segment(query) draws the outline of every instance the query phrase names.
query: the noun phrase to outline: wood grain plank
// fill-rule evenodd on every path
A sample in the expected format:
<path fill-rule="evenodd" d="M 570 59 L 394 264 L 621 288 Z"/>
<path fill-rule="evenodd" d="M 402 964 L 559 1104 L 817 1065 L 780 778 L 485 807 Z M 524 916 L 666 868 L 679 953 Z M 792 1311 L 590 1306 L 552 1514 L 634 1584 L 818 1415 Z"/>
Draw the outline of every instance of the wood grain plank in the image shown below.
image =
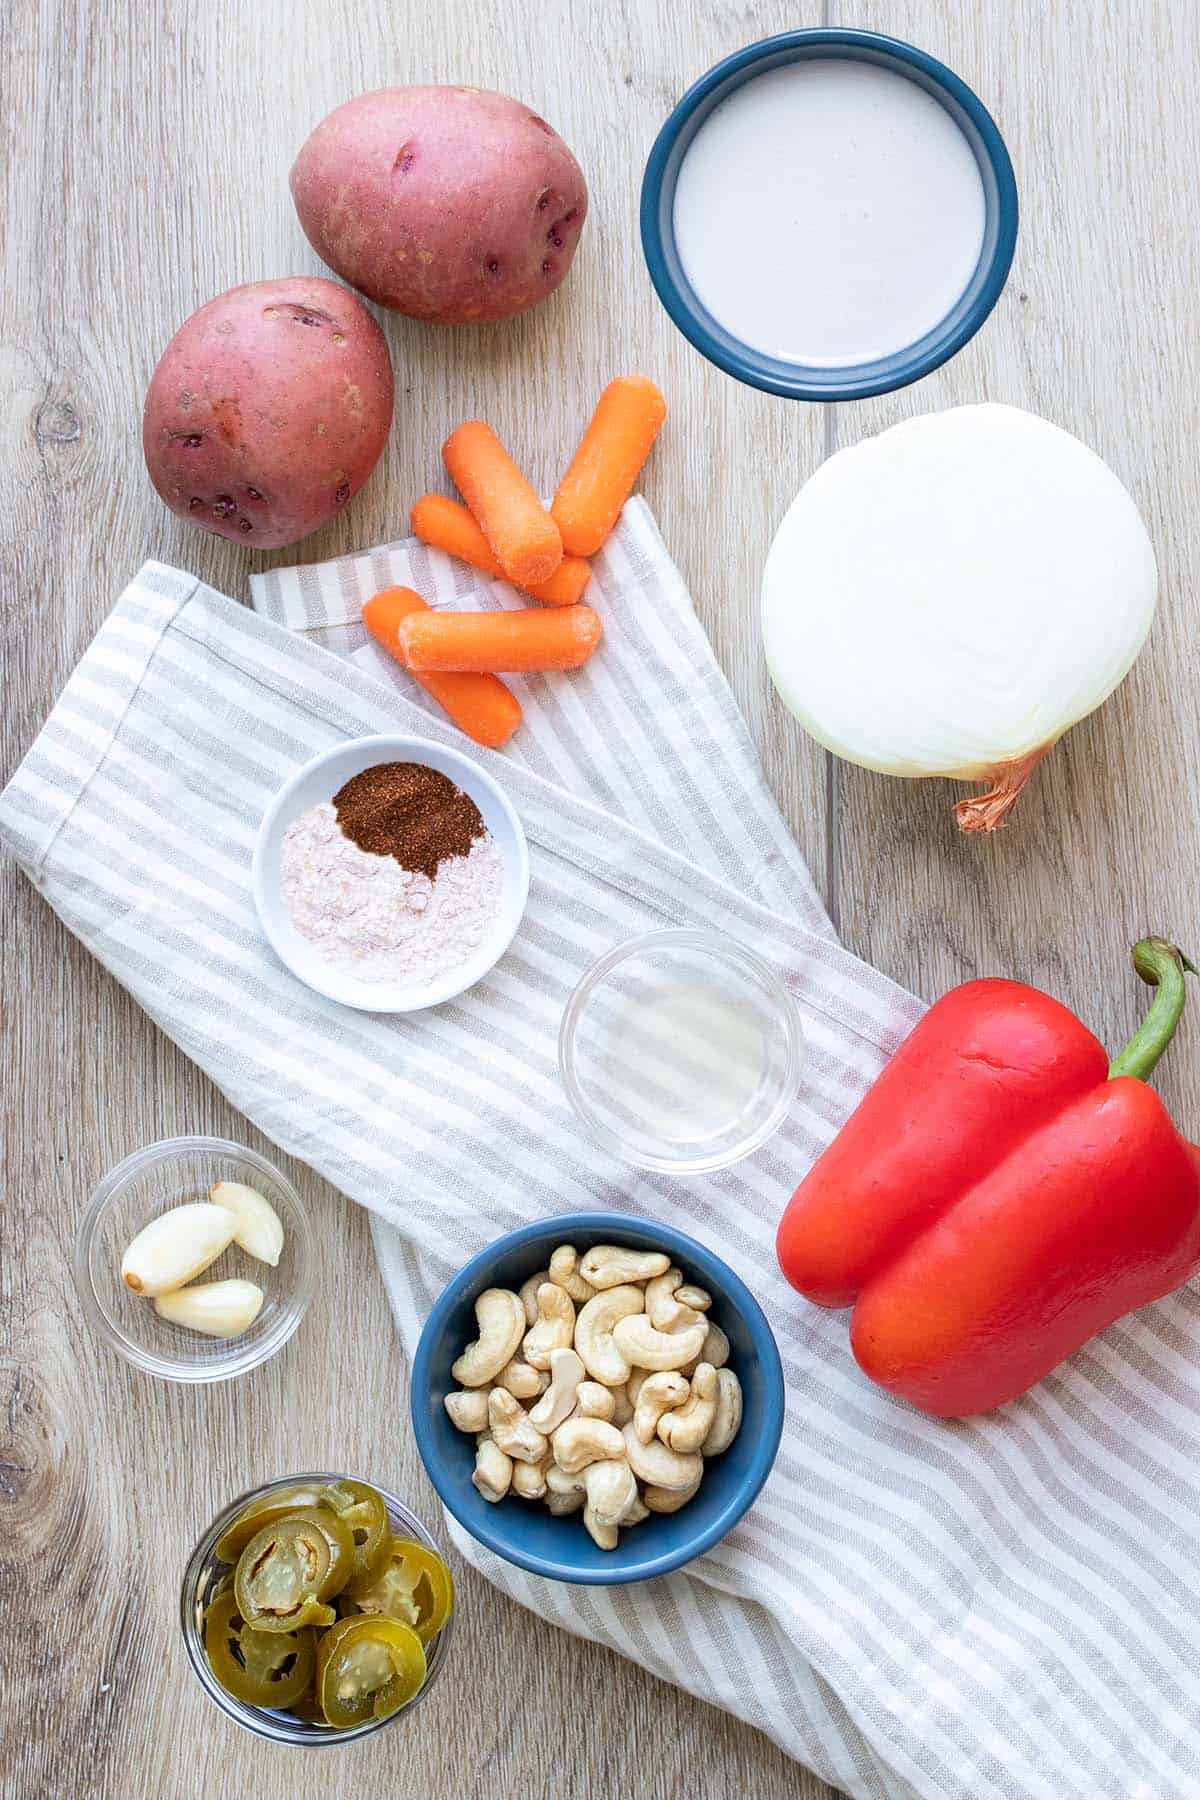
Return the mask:
<path fill-rule="evenodd" d="M 223 0 L 204 8 L 110 0 L 89 11 L 54 0 L 21 0 L 9 17 L 3 68 L 7 278 L 0 299 L 0 497 L 8 524 L 0 548 L 4 771 L 12 769 L 122 584 L 146 555 L 182 564 L 240 596 L 251 568 L 333 554 L 402 533 L 410 500 L 437 479 L 440 438 L 457 419 L 483 410 L 544 481 L 553 478 L 604 379 L 633 365 L 655 374 L 672 397 L 672 426 L 645 484 L 803 845 L 819 874 L 824 833 L 822 758 L 808 744 L 779 751 L 756 636 L 757 573 L 775 517 L 821 452 L 817 416 L 752 395 L 709 369 L 669 327 L 649 288 L 635 234 L 639 169 L 658 125 L 688 81 L 737 44 L 819 12 L 811 5 L 521 4 L 500 15 L 484 0 L 439 7 L 347 0 Z M 97 1348 L 73 1305 L 68 1258 L 79 1209 L 102 1170 L 137 1145 L 182 1131 L 214 1131 L 271 1151 L 4 866 L 0 879 L 5 1204 L 0 1223 L 0 1591 L 19 1626 L 5 1643 L 0 1788 L 16 1800 L 88 1790 L 102 1800 L 182 1800 L 200 1791 L 281 1800 L 300 1794 L 448 1793 L 480 1800 L 546 1791 L 711 1796 L 831 1793 L 754 1732 L 513 1606 L 458 1563 L 462 1608 L 453 1676 L 403 1725 L 345 1757 L 270 1753 L 214 1714 L 188 1675 L 175 1623 L 181 1567 L 199 1529 L 234 1491 L 294 1467 L 340 1465 L 393 1484 L 436 1527 L 437 1509 L 406 1428 L 406 1374 L 361 1213 L 300 1167 L 289 1165 L 330 1248 L 304 1329 L 276 1362 L 234 1385 L 192 1393 L 149 1383 Z M 397 421 L 380 472 L 348 513 L 298 550 L 264 558 L 191 532 L 158 505 L 140 466 L 140 400 L 155 359 L 178 324 L 200 302 L 235 282 L 320 268 L 298 229 L 285 188 L 290 156 L 325 110 L 363 88 L 413 80 L 471 81 L 520 94 L 557 123 L 590 175 L 594 209 L 571 282 L 543 310 L 503 328 L 448 333 L 387 320 L 398 379 Z"/>

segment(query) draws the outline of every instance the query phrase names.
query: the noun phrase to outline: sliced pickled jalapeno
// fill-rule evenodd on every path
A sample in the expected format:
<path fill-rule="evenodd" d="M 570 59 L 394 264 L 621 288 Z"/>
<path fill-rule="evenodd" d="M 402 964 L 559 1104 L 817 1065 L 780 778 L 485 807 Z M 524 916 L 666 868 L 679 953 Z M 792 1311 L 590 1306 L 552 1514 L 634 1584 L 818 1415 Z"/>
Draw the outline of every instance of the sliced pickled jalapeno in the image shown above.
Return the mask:
<path fill-rule="evenodd" d="M 258 1631 L 286 1632 L 308 1625 L 326 1626 L 334 1622 L 335 1612 L 325 1602 L 341 1590 L 354 1564 L 354 1546 L 347 1527 L 324 1507 L 294 1512 L 259 1531 L 246 1545 L 238 1560 L 234 1584 L 238 1607 L 246 1623 Z"/>
<path fill-rule="evenodd" d="M 331 1569 L 328 1586 L 321 1598 L 331 1598 L 339 1594 L 352 1576 L 357 1562 L 355 1541 L 348 1526 L 338 1515 L 323 1504 L 317 1507 L 289 1515 L 315 1525 L 325 1535 L 331 1551 Z"/>
<path fill-rule="evenodd" d="M 266 1527 L 294 1512 L 311 1508 L 321 1503 L 322 1491 L 320 1487 L 300 1485 L 271 1492 L 250 1502 L 221 1536 L 214 1549 L 215 1556 L 221 1561 L 234 1564 L 252 1537 Z"/>
<path fill-rule="evenodd" d="M 316 1726 L 324 1727 L 328 1724 L 314 1690 L 310 1688 L 308 1692 L 292 1703 L 287 1710 L 294 1717 Z"/>
<path fill-rule="evenodd" d="M 205 1650 L 216 1679 L 231 1696 L 251 1704 L 275 1708 L 289 1708 L 299 1702 L 312 1683 L 315 1667 L 315 1648 L 311 1630 L 284 1632 L 255 1630 L 244 1622 L 233 1590 L 226 1588 L 209 1604 L 204 1621 Z"/>
<path fill-rule="evenodd" d="M 355 1546 L 355 1564 L 345 1590 L 353 1597 L 360 1586 L 371 1586 L 383 1566 L 391 1540 L 390 1521 L 386 1506 L 380 1494 L 366 1483 L 351 1479 L 345 1479 L 322 1489 L 322 1504 L 333 1511 L 351 1531 Z"/>
<path fill-rule="evenodd" d="M 385 1718 L 409 1701 L 421 1689 L 426 1671 L 424 1648 L 413 1627 L 399 1619 L 365 1614 L 343 1618 L 322 1635 L 317 1648 L 317 1696 L 329 1725 L 343 1729 L 360 1724 L 371 1718 Z"/>
<path fill-rule="evenodd" d="M 445 1625 L 453 1607 L 453 1586 L 449 1571 L 442 1559 L 415 1540 L 393 1539 L 381 1570 L 371 1585 L 356 1591 L 350 1602 L 364 1614 L 389 1616 L 410 1622 L 423 1644 L 427 1644 Z"/>
<path fill-rule="evenodd" d="M 297 1718 L 342 1729 L 394 1713 L 419 1691 L 426 1677 L 425 1648 L 446 1625 L 454 1605 L 453 1583 L 443 1559 L 417 1541 L 393 1536 L 384 1498 L 366 1483 L 348 1478 L 327 1484 L 297 1483 L 250 1501 L 217 1542 L 215 1554 L 230 1565 L 211 1590 L 204 1623 L 204 1643 L 215 1676 L 229 1694 L 250 1704 L 289 1710 Z"/>

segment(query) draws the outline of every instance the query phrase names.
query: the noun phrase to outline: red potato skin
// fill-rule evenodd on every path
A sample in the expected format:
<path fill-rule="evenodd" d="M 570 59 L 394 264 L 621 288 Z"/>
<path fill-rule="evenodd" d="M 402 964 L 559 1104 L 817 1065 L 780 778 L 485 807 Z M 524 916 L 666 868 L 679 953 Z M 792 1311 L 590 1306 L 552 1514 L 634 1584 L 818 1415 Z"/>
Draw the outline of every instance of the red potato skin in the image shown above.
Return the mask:
<path fill-rule="evenodd" d="M 204 305 L 186 321 L 162 355 L 146 392 L 142 444 L 151 481 L 170 510 L 199 528 L 260 550 L 292 544 L 329 522 L 366 482 L 383 449 L 392 420 L 394 388 L 390 355 L 381 329 L 357 296 L 324 277 L 295 277 L 235 287 Z"/>
<path fill-rule="evenodd" d="M 417 86 L 368 92 L 336 108 L 311 133 L 291 170 L 290 185 L 300 222 L 312 246 L 331 268 L 375 302 L 414 317 L 446 324 L 491 322 L 525 311 L 555 291 L 569 270 L 587 212 L 587 184 L 573 155 L 555 131 L 525 105 L 498 93 L 463 87 Z"/>

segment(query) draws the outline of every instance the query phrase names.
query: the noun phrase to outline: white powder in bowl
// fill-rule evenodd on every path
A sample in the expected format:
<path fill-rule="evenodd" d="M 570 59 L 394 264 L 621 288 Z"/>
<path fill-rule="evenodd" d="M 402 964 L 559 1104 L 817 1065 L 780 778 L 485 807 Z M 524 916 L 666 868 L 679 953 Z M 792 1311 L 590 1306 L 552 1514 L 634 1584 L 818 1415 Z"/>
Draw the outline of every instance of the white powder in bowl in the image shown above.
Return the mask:
<path fill-rule="evenodd" d="M 487 937 L 500 912 L 503 887 L 504 862 L 489 833 L 474 842 L 468 854 L 443 861 L 434 880 L 404 869 L 394 857 L 363 852 L 341 829 L 332 803 L 310 809 L 289 826 L 282 839 L 281 893 L 293 926 L 329 962 L 358 977 L 414 986 L 430 982 L 466 960 Z"/>

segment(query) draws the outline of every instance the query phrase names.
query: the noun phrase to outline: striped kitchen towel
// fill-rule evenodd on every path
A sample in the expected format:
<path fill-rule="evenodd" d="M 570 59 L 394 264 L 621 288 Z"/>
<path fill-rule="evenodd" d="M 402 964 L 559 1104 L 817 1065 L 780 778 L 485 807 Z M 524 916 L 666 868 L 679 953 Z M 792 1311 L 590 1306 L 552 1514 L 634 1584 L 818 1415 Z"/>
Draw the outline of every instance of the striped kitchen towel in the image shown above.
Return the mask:
<path fill-rule="evenodd" d="M 762 780 L 746 734 L 647 511 L 634 502 L 595 568 L 606 650 L 573 679 L 522 684 L 527 726 L 509 753 L 473 752 L 504 782 L 526 825 L 533 867 L 529 911 L 511 950 L 482 985 L 436 1012 L 392 1019 L 344 1011 L 298 985 L 273 959 L 258 933 L 248 879 L 255 827 L 271 795 L 296 764 L 341 738 L 401 727 L 453 742 L 457 736 L 355 631 L 360 599 L 390 581 L 410 581 L 436 603 L 503 604 L 506 594 L 413 544 L 256 580 L 257 616 L 176 571 L 149 564 L 121 598 L 0 801 L 0 835 L 62 918 L 261 1130 L 371 1209 L 380 1257 L 407 1349 L 441 1283 L 490 1238 L 532 1216 L 605 1204 L 669 1220 L 712 1244 L 756 1289 L 779 1339 L 789 1388 L 784 1439 L 773 1477 L 740 1527 L 686 1572 L 633 1589 L 569 1589 L 527 1578 L 454 1533 L 465 1554 L 518 1601 L 744 1717 L 854 1797 L 1165 1800 L 1200 1794 L 1199 1636 L 1192 1578 L 1200 1545 L 1200 1363 L 1190 1289 L 1115 1327 L 1029 1397 L 986 1419 L 947 1424 L 923 1418 L 871 1387 L 853 1369 L 842 1319 L 804 1305 L 779 1278 L 772 1251 L 775 1222 L 788 1193 L 919 1014 L 919 1004 L 840 948 Z M 782 970 L 801 1006 L 810 1055 L 804 1089 L 784 1129 L 755 1157 L 722 1174 L 683 1182 L 627 1170 L 583 1142 L 556 1080 L 555 1035 L 564 999 L 587 962 L 620 938 L 665 923 L 718 925 L 745 940 Z"/>

